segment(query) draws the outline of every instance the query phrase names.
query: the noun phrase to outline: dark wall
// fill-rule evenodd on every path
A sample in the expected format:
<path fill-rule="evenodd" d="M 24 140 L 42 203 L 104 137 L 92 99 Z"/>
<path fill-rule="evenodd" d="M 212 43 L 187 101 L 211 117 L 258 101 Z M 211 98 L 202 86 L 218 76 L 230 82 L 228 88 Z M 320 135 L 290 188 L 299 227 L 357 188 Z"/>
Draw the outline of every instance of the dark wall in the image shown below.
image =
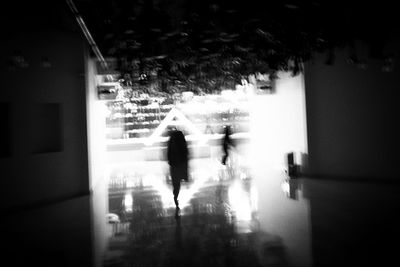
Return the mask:
<path fill-rule="evenodd" d="M 1 103 L 7 109 L 8 127 L 4 130 L 8 133 L 8 140 L 3 139 L 3 143 L 8 143 L 7 155 L 0 159 L 0 163 L 2 171 L 1 187 L 4 191 L 1 195 L 1 207 L 8 209 L 47 200 L 88 192 L 88 166 L 87 151 L 84 54 L 84 43 L 82 39 L 74 35 L 55 31 L 46 31 L 16 36 L 1 48 L 1 56 L 5 59 L 13 58 L 14 50 L 19 50 L 28 66 L 1 66 Z M 47 57 L 52 66 L 46 67 L 42 66 L 42 57 Z"/>
<path fill-rule="evenodd" d="M 358 55 L 361 60 L 365 60 L 365 66 L 348 63 L 349 49 L 338 50 L 333 66 L 325 64 L 326 55 L 317 55 L 313 61 L 307 63 L 305 67 L 305 77 L 309 164 L 307 174 L 328 177 L 347 177 L 367 179 L 394 179 L 398 177 L 397 151 L 399 134 L 396 124 L 399 120 L 398 101 L 397 95 L 400 88 L 400 70 L 398 63 L 390 73 L 382 71 L 383 60 L 374 59 L 368 56 L 368 48 L 360 43 L 358 47 Z M 392 53 L 397 53 L 397 46 L 386 48 Z"/>
<path fill-rule="evenodd" d="M 64 1 L 59 1 L 65 5 L 33 4 L 26 6 L 19 3 L 14 3 L 4 11 L 1 21 L 1 29 L 4 37 L 0 45 L 0 107 L 1 115 L 6 117 L 1 125 L 0 182 L 0 202 L 2 237 L 2 260 L 13 266 L 25 266 L 29 264 L 41 266 L 90 266 L 92 259 L 91 249 L 92 243 L 91 230 L 86 109 L 86 68 L 87 44 L 82 34 L 75 27 L 69 28 L 75 22 Z"/>

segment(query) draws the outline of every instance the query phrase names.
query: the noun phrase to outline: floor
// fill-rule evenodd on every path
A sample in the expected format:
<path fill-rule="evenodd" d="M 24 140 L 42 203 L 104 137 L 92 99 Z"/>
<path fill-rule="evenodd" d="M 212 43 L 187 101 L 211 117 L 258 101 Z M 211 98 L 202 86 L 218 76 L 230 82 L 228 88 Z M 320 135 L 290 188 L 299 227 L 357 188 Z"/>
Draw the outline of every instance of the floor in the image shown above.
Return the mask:
<path fill-rule="evenodd" d="M 102 258 L 102 266 L 388 266 L 397 261 L 400 241 L 400 220 L 396 214 L 400 209 L 400 184 L 349 178 L 330 179 L 323 177 L 316 178 L 310 177 L 288 178 L 283 165 L 254 165 L 250 158 L 245 158 L 247 146 L 243 145 L 233 157 L 229 166 L 221 165 L 217 147 L 213 152 L 191 159 L 191 177 L 188 183 L 183 183 L 180 195 L 181 212 L 177 216 L 173 201 L 172 190 L 168 175 L 168 165 L 164 161 L 148 155 L 142 159 L 125 154 L 117 156 L 118 162 L 111 164 L 108 188 L 108 212 L 118 214 L 121 221 L 117 223 L 108 223 L 108 232 L 106 252 Z"/>
<path fill-rule="evenodd" d="M 270 178 L 260 180 L 243 152 L 248 148 L 245 143 L 232 154 L 227 165 L 221 165 L 219 147 L 207 154 L 203 154 L 190 160 L 190 178 L 188 182 L 183 182 L 179 196 L 180 212 L 176 210 L 173 200 L 172 187 L 166 162 L 153 157 L 144 156 L 144 160 L 121 162 L 110 164 L 108 191 L 108 212 L 119 215 L 119 222 L 108 221 L 108 243 L 106 252 L 103 258 L 103 266 L 308 266 L 312 265 L 309 216 L 306 201 L 302 195 L 299 181 L 290 181 L 282 168 L 277 168 L 269 172 Z M 297 227 L 292 227 L 290 220 L 297 222 Z M 123 155 L 117 156 L 115 150 L 112 156 L 122 159 Z M 260 200 L 267 204 L 259 205 Z"/>
<path fill-rule="evenodd" d="M 125 266 L 203 266 L 207 265 L 216 266 L 262 266 L 273 263 L 277 266 L 285 266 L 285 248 L 280 237 L 261 231 L 255 217 L 248 220 L 239 221 L 229 201 L 229 190 L 234 186 L 235 180 L 207 182 L 195 193 L 189 204 L 183 207 L 178 215 L 174 207 L 164 207 L 160 193 L 152 186 L 137 185 L 131 188 L 133 207 L 123 217 L 121 223 L 113 225 L 113 235 L 110 239 L 110 249 L 120 251 L 119 261 L 124 262 Z M 242 180 L 237 184 L 238 189 L 248 194 L 250 180 Z M 182 185 L 189 190 L 193 184 Z M 105 266 L 115 266 L 107 260 Z M 244 198 L 239 201 L 250 201 Z M 122 197 L 112 196 L 118 199 L 122 199 Z M 120 209 L 115 205 L 114 210 Z"/>
<path fill-rule="evenodd" d="M 400 219 L 397 215 L 400 209 L 400 184 L 365 180 L 335 179 L 308 177 L 289 179 L 281 166 L 268 166 L 250 167 L 253 162 L 239 156 L 234 158 L 230 167 L 221 166 L 217 153 L 203 154 L 191 161 L 191 179 L 182 185 L 180 196 L 181 213 L 176 216 L 172 195 L 172 189 L 168 179 L 168 167 L 165 161 L 130 156 L 127 151 L 117 157 L 119 161 L 110 163 L 108 179 L 103 190 L 99 185 L 91 194 L 62 199 L 58 202 L 29 208 L 2 216 L 1 227 L 0 257 L 2 266 L 180 266 L 368 266 L 398 266 L 400 243 Z M 119 214 L 120 223 L 109 223 L 104 216 L 106 212 Z"/>

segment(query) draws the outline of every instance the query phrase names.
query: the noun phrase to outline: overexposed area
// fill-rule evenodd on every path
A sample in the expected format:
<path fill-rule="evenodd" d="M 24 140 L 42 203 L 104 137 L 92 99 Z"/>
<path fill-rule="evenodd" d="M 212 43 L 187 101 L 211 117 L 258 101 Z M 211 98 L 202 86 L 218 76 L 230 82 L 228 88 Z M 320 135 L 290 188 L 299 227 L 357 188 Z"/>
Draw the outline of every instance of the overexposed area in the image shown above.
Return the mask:
<path fill-rule="evenodd" d="M 288 182 L 286 154 L 294 152 L 296 164 L 303 165 L 304 156 L 307 152 L 306 133 L 304 83 L 302 74 L 294 77 L 281 72 L 272 92 L 260 92 L 255 85 L 246 82 L 230 90 L 225 90 L 219 95 L 197 96 L 188 93 L 184 94 L 179 102 L 167 103 L 157 99 L 144 105 L 117 101 L 101 100 L 97 98 L 96 89 L 99 81 L 92 68 L 94 78 L 89 83 L 88 102 L 89 147 L 91 180 L 93 195 L 93 210 L 94 238 L 98 267 L 104 258 L 111 257 L 107 242 L 115 237 L 116 230 L 127 234 L 132 219 L 129 214 L 134 213 L 137 208 L 135 193 L 138 188 L 150 188 L 161 202 L 163 211 L 174 207 L 168 166 L 165 155 L 168 138 L 167 132 L 170 126 L 183 131 L 189 147 L 190 155 L 189 170 L 190 182 L 182 185 L 179 197 L 183 217 L 192 212 L 191 207 L 194 198 L 199 198 L 199 194 L 215 183 L 223 183 L 228 186 L 227 197 L 230 209 L 235 219 L 238 232 L 247 233 L 255 230 L 254 225 L 258 225 L 258 229 L 279 237 L 287 248 L 288 259 L 293 266 L 311 266 L 311 256 L 309 206 L 307 200 L 303 198 L 301 185 L 295 189 L 296 199 L 288 196 L 294 185 Z M 227 125 L 231 126 L 233 130 L 232 138 L 236 145 L 230 155 L 230 159 L 227 165 L 221 165 L 223 128 Z M 205 206 L 206 210 L 212 211 L 214 207 L 210 203 Z M 139 96 L 140 103 L 144 102 L 144 96 Z M 124 222 L 121 214 L 128 217 Z M 233 181 L 231 175 L 237 177 Z"/>

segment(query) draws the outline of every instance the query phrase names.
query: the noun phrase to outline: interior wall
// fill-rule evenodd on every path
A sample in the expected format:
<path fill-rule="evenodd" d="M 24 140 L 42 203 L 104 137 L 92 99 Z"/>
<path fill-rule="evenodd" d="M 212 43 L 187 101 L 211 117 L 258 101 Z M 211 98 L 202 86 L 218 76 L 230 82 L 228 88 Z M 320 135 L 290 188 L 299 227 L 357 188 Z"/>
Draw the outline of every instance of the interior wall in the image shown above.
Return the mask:
<path fill-rule="evenodd" d="M 287 168 L 285 155 L 290 152 L 295 152 L 297 163 L 301 163 L 300 155 L 307 153 L 305 101 L 303 75 L 298 75 L 293 77 L 288 73 L 280 73 L 275 85 L 276 89 L 274 94 L 262 95 L 256 95 L 251 104 L 251 131 L 252 135 L 251 142 L 252 170 L 254 185 L 257 190 L 258 201 L 260 208 L 257 215 L 260 223 L 261 230 L 280 237 L 285 246 L 289 266 L 312 266 L 311 235 L 311 228 L 309 214 L 309 202 L 300 192 L 297 201 L 288 198 L 282 191 L 282 184 L 287 177 L 284 172 Z"/>
<path fill-rule="evenodd" d="M 366 62 L 365 66 L 359 66 L 348 63 L 349 49 L 338 50 L 333 66 L 325 64 L 326 55 L 319 55 L 305 66 L 305 78 L 309 158 L 309 167 L 307 171 L 309 175 L 332 177 L 343 177 L 391 179 L 398 177 L 397 162 L 396 162 L 399 132 L 395 127 L 399 118 L 397 110 L 397 94 L 400 84 L 400 70 L 397 64 L 392 72 L 382 72 L 382 61 L 374 60 L 368 57 L 368 48 L 358 43 L 358 57 Z M 399 60 L 397 53 L 398 49 L 395 45 L 386 49 L 392 51 L 395 60 Z"/>
<path fill-rule="evenodd" d="M 305 105 L 304 79 L 303 75 L 292 76 L 290 73 L 280 72 L 275 84 L 275 94 L 255 95 L 251 101 L 251 126 L 254 162 L 258 162 L 272 166 L 286 167 L 286 159 L 285 155 L 290 152 L 294 152 L 297 164 L 302 164 L 302 155 L 307 153 L 307 141 Z"/>
<path fill-rule="evenodd" d="M 10 126 L 8 130 L 11 134 L 9 155 L 0 159 L 0 164 L 2 172 L 1 185 L 2 190 L 0 206 L 4 209 L 11 209 L 62 198 L 67 198 L 88 193 L 89 188 L 88 179 L 88 158 L 87 153 L 85 95 L 84 42 L 80 36 L 58 32 L 36 32 L 30 34 L 26 33 L 18 35 L 7 41 L 0 51 L 2 59 L 11 59 L 15 50 L 19 50 L 29 66 L 13 68 L 3 64 L 1 68 L 2 93 L 0 97 L 0 101 L 9 104 Z M 47 68 L 41 65 L 42 57 L 47 57 L 51 63 L 51 67 Z M 41 146 L 50 139 L 55 145 L 51 147 Z M 55 109 L 46 107 L 57 107 L 59 115 L 54 117 Z M 38 145 L 43 150 L 35 150 Z M 42 138 L 47 135 L 47 139 Z"/>
<path fill-rule="evenodd" d="M 88 141 L 90 189 L 92 194 L 91 204 L 93 243 L 94 247 L 94 266 L 101 266 L 102 262 L 102 258 L 105 252 L 107 245 L 106 213 L 108 212 L 108 174 L 106 158 L 106 123 L 105 116 L 106 108 L 105 103 L 98 98 L 97 89 L 97 76 L 96 61 L 87 52 L 86 57 L 86 67 L 87 71 L 86 80 L 87 85 L 86 90 L 87 109 Z"/>
<path fill-rule="evenodd" d="M 41 266 L 92 266 L 92 247 L 90 217 L 90 202 L 86 116 L 86 85 L 85 52 L 87 44 L 81 33 L 46 21 L 47 15 L 55 19 L 69 13 L 54 12 L 58 15 L 45 13 L 52 6 L 35 2 L 29 11 L 14 5 L 1 20 L 5 29 L 0 48 L 0 75 L 1 87 L 0 102 L 3 109 L 7 109 L 8 123 L 1 126 L 1 130 L 8 133 L 2 137 L 6 148 L 0 159 L 0 210 L 2 214 L 1 228 L 3 229 L 1 259 L 12 266 L 36 265 Z"/>

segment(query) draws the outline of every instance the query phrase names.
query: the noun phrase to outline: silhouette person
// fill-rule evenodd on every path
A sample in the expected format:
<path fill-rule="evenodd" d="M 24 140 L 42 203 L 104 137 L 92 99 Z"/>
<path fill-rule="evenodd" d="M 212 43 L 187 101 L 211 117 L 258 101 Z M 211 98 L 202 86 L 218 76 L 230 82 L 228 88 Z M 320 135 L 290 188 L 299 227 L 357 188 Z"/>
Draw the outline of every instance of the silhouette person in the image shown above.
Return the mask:
<path fill-rule="evenodd" d="M 234 146 L 233 141 L 231 138 L 231 127 L 228 125 L 226 125 L 224 131 L 224 136 L 222 140 L 223 155 L 221 163 L 226 166 L 226 162 L 228 158 L 230 149 Z"/>
<path fill-rule="evenodd" d="M 181 181 L 182 180 L 188 181 L 188 150 L 186 141 L 184 135 L 181 131 L 177 130 L 172 130 L 170 133 L 170 137 L 168 143 L 167 153 L 168 163 L 170 167 L 170 172 L 173 188 L 173 192 L 174 200 L 177 212 L 181 209 L 179 207 L 178 196 L 180 191 Z"/>

